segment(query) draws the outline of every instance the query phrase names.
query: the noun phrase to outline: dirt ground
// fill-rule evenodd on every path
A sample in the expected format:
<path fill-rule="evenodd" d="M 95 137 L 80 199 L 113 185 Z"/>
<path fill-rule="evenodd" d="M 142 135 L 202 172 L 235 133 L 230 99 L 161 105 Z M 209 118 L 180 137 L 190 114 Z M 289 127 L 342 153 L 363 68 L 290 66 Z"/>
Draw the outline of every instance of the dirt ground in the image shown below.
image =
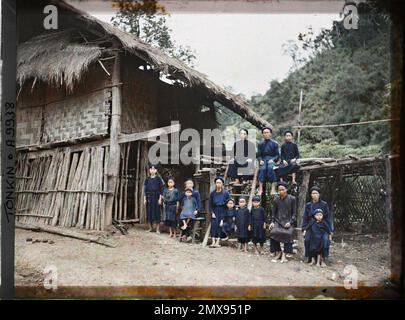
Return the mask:
<path fill-rule="evenodd" d="M 140 225 L 129 229 L 129 235 L 113 235 L 112 239 L 118 243 L 117 248 L 110 248 L 97 244 L 50 234 L 16 229 L 16 284 L 36 286 L 43 283 L 43 270 L 48 266 L 56 266 L 58 273 L 58 286 L 99 286 L 108 285 L 123 286 L 127 285 L 142 286 L 164 285 L 183 286 L 224 286 L 314 286 L 343 285 L 344 271 L 345 265 L 354 265 L 358 270 L 359 281 L 366 285 L 383 284 L 389 278 L 389 250 L 387 237 L 376 234 L 368 235 L 337 234 L 331 247 L 331 266 L 324 268 L 307 265 L 295 255 L 287 263 L 271 262 L 267 241 L 264 255 L 254 255 L 252 247 L 250 252 L 244 253 L 231 246 L 224 246 L 220 248 L 204 248 L 199 244 L 183 243 L 168 237 L 167 233 L 158 234 L 146 232 Z"/>

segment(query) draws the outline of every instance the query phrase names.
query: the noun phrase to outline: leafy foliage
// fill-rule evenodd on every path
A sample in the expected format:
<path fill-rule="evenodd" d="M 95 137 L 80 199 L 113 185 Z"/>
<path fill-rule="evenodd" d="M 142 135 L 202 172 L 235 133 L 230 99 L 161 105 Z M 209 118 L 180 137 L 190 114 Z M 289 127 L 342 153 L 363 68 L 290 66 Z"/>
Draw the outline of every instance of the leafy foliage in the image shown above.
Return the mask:
<path fill-rule="evenodd" d="M 114 26 L 121 28 L 125 31 L 133 34 L 147 43 L 160 49 L 167 54 L 184 62 L 192 67 L 196 57 L 190 47 L 178 45 L 171 39 L 171 29 L 168 27 L 166 17 L 168 14 L 163 6 L 156 0 L 112 0 L 114 7 L 118 8 L 118 12 L 111 20 Z"/>
<path fill-rule="evenodd" d="M 255 110 L 276 127 L 275 135 L 280 141 L 284 130 L 289 129 L 298 124 L 298 110 L 300 93 L 303 89 L 304 95 L 301 118 L 301 123 L 307 125 L 315 125 L 349 123 L 363 121 L 385 119 L 390 117 L 390 21 L 387 15 L 376 7 L 373 3 L 361 3 L 357 5 L 359 16 L 358 29 L 346 30 L 343 25 L 343 15 L 339 21 L 334 21 L 332 28 L 314 36 L 312 30 L 299 34 L 294 46 L 290 40 L 283 49 L 292 56 L 294 66 L 284 81 L 271 81 L 269 90 L 265 94 L 252 97 L 250 102 Z M 343 156 L 349 154 L 363 155 L 389 151 L 389 122 L 333 128 L 320 128 L 302 129 L 300 143 L 303 156 Z M 302 58 L 306 52 L 307 59 Z"/>

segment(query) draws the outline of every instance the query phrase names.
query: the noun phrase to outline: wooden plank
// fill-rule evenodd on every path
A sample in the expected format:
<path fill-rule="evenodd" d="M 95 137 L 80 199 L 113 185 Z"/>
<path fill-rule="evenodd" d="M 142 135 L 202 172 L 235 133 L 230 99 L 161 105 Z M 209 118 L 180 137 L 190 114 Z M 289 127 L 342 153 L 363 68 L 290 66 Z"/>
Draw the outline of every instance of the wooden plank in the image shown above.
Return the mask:
<path fill-rule="evenodd" d="M 259 165 L 260 164 L 256 163 L 256 167 L 254 173 L 251 189 L 250 195 L 249 196 L 248 205 L 248 209 L 251 210 L 252 204 L 252 200 L 255 194 L 258 178 Z"/>
<path fill-rule="evenodd" d="M 130 142 L 132 142 L 140 140 L 147 140 L 155 138 L 163 135 L 168 135 L 174 133 L 179 132 L 181 128 L 181 124 L 175 124 L 173 125 L 157 128 L 150 130 L 142 132 L 137 133 L 127 134 L 120 133 L 118 137 L 118 143 L 122 144 Z"/>
<path fill-rule="evenodd" d="M 59 227 L 50 226 L 34 224 L 27 224 L 16 222 L 16 228 L 40 232 L 45 232 L 58 235 L 72 238 L 82 240 L 99 244 L 109 247 L 115 248 L 117 244 L 110 240 L 108 240 L 98 236 L 92 236 L 80 233 L 76 231 L 69 229 L 65 230 Z"/>
<path fill-rule="evenodd" d="M 69 145 L 58 147 L 52 147 L 52 149 L 46 150 L 37 149 L 32 148 L 27 152 L 29 159 L 34 159 L 49 156 L 53 156 L 57 152 L 62 151 L 67 148 L 71 148 L 71 152 L 79 152 L 92 147 L 102 147 L 111 146 L 111 139 L 106 137 L 105 139 L 87 142 L 83 142 L 79 144 L 75 145 Z M 122 144 L 130 142 L 141 141 L 147 141 L 148 138 L 152 139 L 157 137 L 163 134 L 171 134 L 181 130 L 181 126 L 179 125 L 161 127 L 137 133 L 127 134 L 120 133 L 117 138 L 117 143 Z"/>

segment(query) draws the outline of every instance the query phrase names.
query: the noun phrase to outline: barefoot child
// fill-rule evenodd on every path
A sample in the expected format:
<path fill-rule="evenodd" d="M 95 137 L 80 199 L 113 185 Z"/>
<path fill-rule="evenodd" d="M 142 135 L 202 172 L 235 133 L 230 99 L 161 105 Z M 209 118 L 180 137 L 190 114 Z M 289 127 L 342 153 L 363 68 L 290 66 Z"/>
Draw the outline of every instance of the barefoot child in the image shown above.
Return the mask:
<path fill-rule="evenodd" d="M 230 198 L 229 200 L 228 198 L 226 205 L 227 207 L 225 213 L 224 219 L 221 222 L 219 226 L 223 228 L 223 232 L 226 234 L 226 238 L 222 240 L 226 240 L 230 237 L 233 236 L 235 229 L 235 222 L 236 212 L 235 203 L 234 199 Z"/>
<path fill-rule="evenodd" d="M 147 177 L 144 183 L 144 203 L 146 207 L 147 220 L 150 226 L 148 231 L 151 232 L 153 229 L 153 224 L 156 223 L 156 233 L 160 233 L 159 227 L 160 221 L 160 206 L 162 203 L 162 196 L 163 182 L 161 178 L 157 174 L 157 166 L 153 164 L 149 164 L 149 177 Z"/>
<path fill-rule="evenodd" d="M 224 180 L 220 177 L 214 178 L 215 188 L 210 194 L 209 201 L 209 211 L 211 214 L 211 227 L 210 231 L 212 242 L 210 247 L 215 248 L 220 247 L 220 240 L 223 230 L 220 224 L 223 219 L 225 215 L 226 207 L 226 202 L 229 198 L 229 193 L 224 187 Z"/>
<path fill-rule="evenodd" d="M 198 205 L 196 200 L 192 195 L 193 191 L 190 189 L 186 189 L 185 192 L 185 197 L 183 197 L 181 205 L 182 210 L 180 215 L 180 219 L 182 224 L 181 228 L 183 231 L 187 229 L 188 224 L 189 224 L 191 219 L 194 219 L 197 213 Z"/>
<path fill-rule="evenodd" d="M 192 197 L 196 199 L 197 205 L 197 213 L 202 211 L 201 202 L 201 198 L 200 194 L 197 189 L 196 191 L 194 188 L 194 184 L 193 180 L 189 178 L 184 183 L 185 190 L 186 189 L 191 189 L 192 191 Z M 181 240 L 186 240 L 188 236 L 189 237 L 195 221 L 193 219 L 188 222 L 186 230 L 181 230 L 181 236 L 182 236 Z M 179 204 L 181 205 L 185 197 L 185 192 L 183 192 L 180 197 Z"/>
<path fill-rule="evenodd" d="M 265 231 L 266 227 L 265 218 L 265 212 L 264 208 L 260 206 L 260 196 L 255 196 L 252 200 L 253 207 L 251 210 L 251 217 L 252 235 L 252 239 L 254 246 L 255 252 L 258 254 L 262 254 L 265 240 Z M 258 248 L 257 244 L 261 245 Z"/>
<path fill-rule="evenodd" d="M 322 264 L 326 266 L 325 262 L 324 257 L 323 239 L 326 234 L 331 235 L 331 230 L 328 223 L 323 219 L 323 213 L 322 209 L 316 209 L 314 213 L 314 219 L 306 227 L 304 231 L 304 236 L 308 231 L 310 240 L 309 247 L 309 252 L 308 256 L 309 256 L 313 265 L 322 266 Z"/>
<path fill-rule="evenodd" d="M 163 192 L 164 214 L 164 224 L 169 227 L 169 237 L 176 237 L 176 225 L 177 221 L 176 217 L 176 213 L 178 206 L 179 194 L 178 190 L 174 187 L 175 183 L 173 178 L 169 178 L 167 182 L 167 188 L 165 188 Z"/>
<path fill-rule="evenodd" d="M 247 253 L 248 250 L 249 234 L 248 234 L 251 229 L 251 215 L 247 207 L 246 199 L 240 196 L 239 201 L 239 208 L 237 211 L 235 221 L 236 225 L 235 230 L 236 228 L 236 235 L 240 244 L 240 249 Z"/>

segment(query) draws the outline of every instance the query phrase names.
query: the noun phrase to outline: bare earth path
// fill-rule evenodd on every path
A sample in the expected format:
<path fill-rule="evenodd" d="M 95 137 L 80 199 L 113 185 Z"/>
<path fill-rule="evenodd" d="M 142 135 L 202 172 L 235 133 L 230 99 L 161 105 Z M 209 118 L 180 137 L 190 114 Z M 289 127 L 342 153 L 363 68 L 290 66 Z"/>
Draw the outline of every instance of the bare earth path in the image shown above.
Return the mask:
<path fill-rule="evenodd" d="M 387 256 L 380 256 L 387 252 L 387 247 L 384 241 L 371 240 L 378 248 L 367 245 L 368 251 L 362 251 L 358 238 L 353 240 L 353 244 L 359 245 L 360 249 L 351 248 L 350 238 L 343 249 L 340 243 L 335 243 L 330 250 L 335 263 L 329 268 L 319 268 L 305 264 L 295 257 L 285 264 L 271 262 L 266 245 L 266 255 L 258 256 L 251 252 L 243 253 L 232 247 L 210 248 L 202 248 L 200 244 L 185 244 L 171 238 L 166 234 L 148 233 L 140 227 L 129 229 L 129 234 L 125 236 L 112 236 L 119 243 L 117 248 L 109 248 L 96 244 L 45 233 L 39 233 L 16 229 L 16 285 L 33 285 L 42 283 L 42 272 L 46 266 L 55 265 L 58 271 L 58 286 L 101 286 L 108 285 L 123 286 L 127 285 L 144 286 L 164 285 L 191 286 L 316 286 L 343 285 L 343 269 L 348 264 L 355 264 L 359 270 L 359 280 L 367 284 L 382 283 L 389 275 Z M 33 243 L 25 241 L 29 238 L 40 240 L 47 239 L 47 243 L 39 242 Z M 354 252 L 353 257 L 347 253 Z"/>

